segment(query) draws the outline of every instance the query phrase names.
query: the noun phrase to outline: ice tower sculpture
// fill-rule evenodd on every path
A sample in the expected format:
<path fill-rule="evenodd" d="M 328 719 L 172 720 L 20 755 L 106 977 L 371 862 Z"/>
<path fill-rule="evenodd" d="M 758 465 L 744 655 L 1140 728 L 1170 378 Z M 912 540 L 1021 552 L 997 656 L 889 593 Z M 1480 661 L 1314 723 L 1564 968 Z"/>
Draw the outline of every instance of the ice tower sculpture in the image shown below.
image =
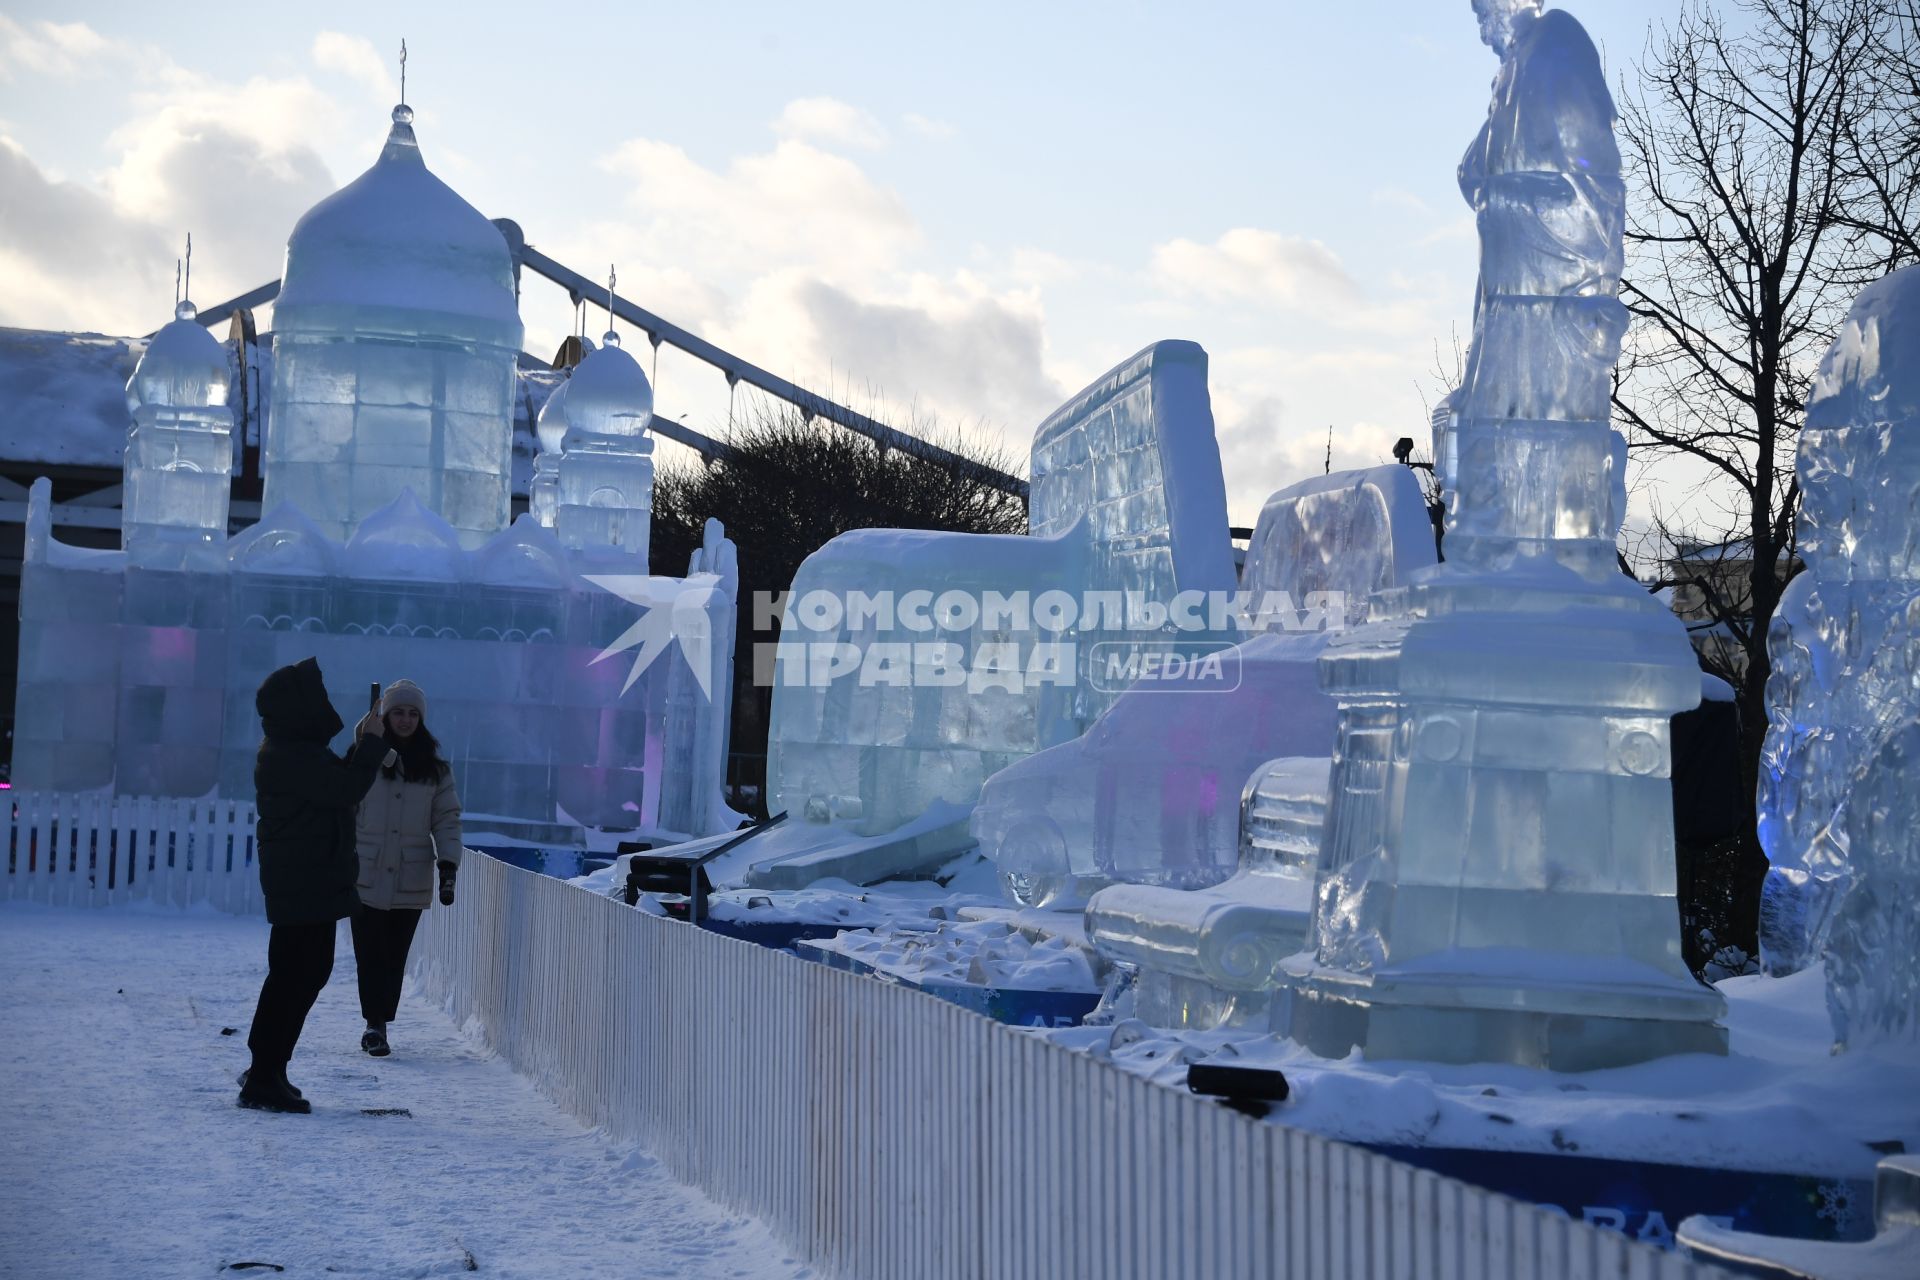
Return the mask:
<path fill-rule="evenodd" d="M 511 436 L 499 424 L 512 421 L 515 367 L 522 341 L 510 252 L 501 231 L 426 168 L 413 131 L 411 107 L 394 107 L 391 132 L 373 168 L 305 213 L 290 235 L 282 286 L 274 305 L 274 371 L 263 473 L 265 510 L 288 504 L 308 514 L 326 536 L 343 542 L 364 518 L 410 489 L 471 548 L 508 526 L 510 510 Z"/>
<path fill-rule="evenodd" d="M 1081 733 L 1117 692 L 1090 679 L 1095 644 L 1148 638 L 1148 632 L 1093 627 L 1084 608 L 1091 594 L 1165 607 L 1181 590 L 1230 592 L 1234 584 L 1222 473 L 1206 386 L 1206 354 L 1194 343 L 1164 340 L 1121 363 L 1047 417 L 1032 445 L 1029 536 L 872 529 L 842 534 L 805 560 L 791 586 L 793 623 L 782 627 L 769 733 L 770 809 L 809 818 L 822 838 L 869 840 L 872 855 L 829 871 L 819 858 L 756 867 L 752 882 L 782 888 L 819 876 L 893 873 L 950 856 L 971 844 L 965 820 L 986 779 L 1009 763 Z M 958 680 L 941 680 L 928 665 L 936 648 L 951 656 Z M 888 600 L 883 614 L 849 607 L 857 596 Z M 912 660 L 880 671 L 881 655 L 911 651 Z M 1019 601 L 1011 613 L 986 608 L 994 597 Z M 1058 631 L 1041 625 L 1042 615 L 1064 620 Z M 859 658 L 850 666 L 830 660 L 850 652 Z"/>
<path fill-rule="evenodd" d="M 560 399 L 565 426 L 553 474 L 554 524 L 563 545 L 573 552 L 601 549 L 622 553 L 644 564 L 648 553 L 654 473 L 651 438 L 646 431 L 652 419 L 653 392 L 645 374 L 610 329 L 599 348 L 583 359 L 555 399 Z M 546 451 L 547 417 L 542 412 L 542 457 Z"/>
<path fill-rule="evenodd" d="M 1610 98 L 1595 48 L 1576 19 L 1528 0 L 1474 0 L 1483 38 L 1501 57 L 1488 119 L 1460 166 L 1461 190 L 1477 215 L 1482 254 L 1473 343 L 1440 452 L 1448 463 L 1446 562 L 1377 603 L 1376 620 L 1332 641 L 1320 662 L 1323 684 L 1341 705 L 1310 950 L 1286 964 L 1292 1037 L 1331 1057 L 1360 1045 L 1369 1057 L 1483 1061 L 1583 1070 L 1689 1051 L 1725 1052 L 1721 996 L 1690 977 L 1679 946 L 1670 783 L 1670 717 L 1698 704 L 1700 674 L 1679 620 L 1616 567 L 1614 544 L 1624 504 L 1624 444 L 1609 425 L 1609 381 L 1627 320 L 1617 294 L 1622 262 L 1623 192 Z"/>
<path fill-rule="evenodd" d="M 180 302 L 174 319 L 154 335 L 127 385 L 127 402 L 132 421 L 124 456 L 123 515 L 125 547 L 130 564 L 157 569 L 203 568 L 223 562 L 228 525 L 233 454 L 233 414 L 227 403 L 229 372 L 225 348 L 196 320 L 192 301 Z"/>
<path fill-rule="evenodd" d="M 1760 775 L 1758 827 L 1771 866 L 1762 918 L 1762 942 L 1771 970 L 1788 971 L 1824 954 L 1837 1041 L 1920 1034 L 1914 966 L 1888 960 L 1915 953 L 1917 875 L 1914 726 L 1920 719 L 1920 691 L 1913 678 L 1920 661 L 1920 408 L 1920 267 L 1908 267 L 1862 290 L 1816 375 L 1798 448 L 1798 544 L 1807 569 L 1788 586 L 1770 629 L 1769 725 Z"/>

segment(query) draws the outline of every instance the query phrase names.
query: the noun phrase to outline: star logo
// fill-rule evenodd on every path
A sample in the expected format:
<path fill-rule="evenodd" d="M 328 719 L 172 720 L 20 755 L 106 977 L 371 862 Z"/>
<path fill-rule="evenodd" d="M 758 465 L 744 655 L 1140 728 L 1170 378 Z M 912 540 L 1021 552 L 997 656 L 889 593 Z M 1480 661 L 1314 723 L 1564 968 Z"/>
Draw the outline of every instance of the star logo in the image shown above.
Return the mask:
<path fill-rule="evenodd" d="M 704 696 L 712 701 L 712 665 L 715 642 L 708 608 L 712 597 L 721 591 L 718 574 L 699 573 L 683 579 L 638 575 L 586 576 L 585 580 L 645 610 L 641 617 L 589 663 L 593 665 L 631 649 L 638 650 L 621 692 L 626 693 L 659 656 L 676 642 Z"/>

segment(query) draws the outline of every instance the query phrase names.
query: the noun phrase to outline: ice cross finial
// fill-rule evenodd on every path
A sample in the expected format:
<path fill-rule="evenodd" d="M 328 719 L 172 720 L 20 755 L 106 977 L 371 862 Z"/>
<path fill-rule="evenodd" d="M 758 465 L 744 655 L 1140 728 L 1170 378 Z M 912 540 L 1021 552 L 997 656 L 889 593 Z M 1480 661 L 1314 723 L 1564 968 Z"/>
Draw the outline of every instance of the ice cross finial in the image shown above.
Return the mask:
<path fill-rule="evenodd" d="M 186 235 L 185 252 L 182 278 L 177 282 L 178 291 L 182 296 L 176 298 L 176 303 L 185 300 L 190 300 L 191 292 L 191 262 L 192 244 L 190 230 Z"/>
<path fill-rule="evenodd" d="M 614 326 L 615 319 L 614 308 L 614 290 L 617 278 L 614 265 L 610 263 L 607 291 L 607 308 L 609 315 L 608 323 L 609 327 L 607 332 L 604 336 L 604 345 L 613 346 L 618 346 L 619 342 Z"/>
<path fill-rule="evenodd" d="M 403 37 L 400 44 L 399 58 L 400 76 L 400 100 L 401 104 L 406 104 L 406 74 L 407 52 L 406 43 Z"/>
<path fill-rule="evenodd" d="M 176 308 L 181 300 L 182 292 L 182 265 L 181 260 L 176 259 Z"/>

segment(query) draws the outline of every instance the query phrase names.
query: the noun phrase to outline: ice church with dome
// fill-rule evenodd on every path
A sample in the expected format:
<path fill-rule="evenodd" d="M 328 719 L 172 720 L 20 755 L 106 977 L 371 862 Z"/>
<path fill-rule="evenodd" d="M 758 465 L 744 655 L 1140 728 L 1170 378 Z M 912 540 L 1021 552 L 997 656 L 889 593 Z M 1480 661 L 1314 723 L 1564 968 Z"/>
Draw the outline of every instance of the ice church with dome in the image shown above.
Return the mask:
<path fill-rule="evenodd" d="M 646 578 L 653 475 L 649 379 L 613 333 L 579 365 L 542 411 L 530 513 L 512 518 L 511 464 L 516 365 L 523 337 L 512 254 L 501 231 L 426 168 L 404 104 L 373 167 L 304 214 L 292 231 L 274 318 L 274 374 L 262 445 L 263 519 L 229 538 L 229 483 L 236 446 L 226 353 L 185 303 L 151 342 L 130 382 L 121 551 L 81 550 L 53 539 L 48 481 L 33 486 L 23 571 L 14 784 L 48 790 L 249 799 L 259 728 L 252 693 L 274 667 L 315 655 L 337 700 L 403 675 L 423 683 L 433 699 L 433 726 L 473 808 L 504 832 L 550 841 L 579 826 L 701 834 L 733 825 L 721 801 L 737 574 L 733 548 L 713 521 L 685 579 L 655 579 L 621 595 L 605 583 Z M 630 644 L 638 598 L 667 611 L 675 639 L 639 672 Z M 688 653 L 720 673 L 692 670 Z"/>

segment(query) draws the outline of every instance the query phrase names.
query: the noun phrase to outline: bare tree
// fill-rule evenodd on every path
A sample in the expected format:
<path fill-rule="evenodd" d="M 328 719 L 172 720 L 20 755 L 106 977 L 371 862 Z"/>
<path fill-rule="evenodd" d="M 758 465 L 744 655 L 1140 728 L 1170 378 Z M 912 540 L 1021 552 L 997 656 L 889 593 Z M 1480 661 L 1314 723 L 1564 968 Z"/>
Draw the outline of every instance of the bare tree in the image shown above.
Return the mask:
<path fill-rule="evenodd" d="M 1915 0 L 1729 0 L 1734 20 L 1695 0 L 1670 24 L 1652 32 L 1633 81 L 1622 90 L 1620 136 L 1630 187 L 1627 276 L 1621 293 L 1634 318 L 1614 397 L 1617 418 L 1643 465 L 1658 458 L 1661 477 L 1692 474 L 1686 530 L 1667 512 L 1655 512 L 1665 584 L 1690 594 L 1720 646 L 1706 657 L 1736 688 L 1741 713 L 1742 783 L 1751 795 L 1765 728 L 1766 630 L 1796 562 L 1794 451 L 1812 373 L 1857 290 L 1916 256 L 1920 131 L 1913 56 L 1917 44 Z"/>

